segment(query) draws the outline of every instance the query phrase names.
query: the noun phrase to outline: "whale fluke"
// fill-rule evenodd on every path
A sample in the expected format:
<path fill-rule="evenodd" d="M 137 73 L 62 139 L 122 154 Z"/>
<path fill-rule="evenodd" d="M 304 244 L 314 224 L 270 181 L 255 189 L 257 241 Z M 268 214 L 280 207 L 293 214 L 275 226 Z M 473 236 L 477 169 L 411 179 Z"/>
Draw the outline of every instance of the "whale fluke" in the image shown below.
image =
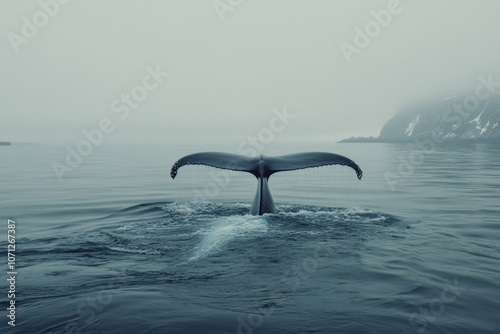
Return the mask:
<path fill-rule="evenodd" d="M 268 186 L 268 180 L 271 175 L 277 172 L 294 170 L 331 165 L 342 165 L 350 167 L 355 170 L 358 179 L 362 178 L 362 171 L 356 163 L 350 159 L 341 155 L 324 152 L 309 152 L 293 154 L 275 157 L 269 157 L 261 155 L 260 157 L 249 157 L 241 155 L 217 152 L 202 152 L 188 155 L 178 160 L 173 166 L 171 170 L 171 178 L 175 178 L 180 167 L 187 165 L 205 165 L 217 168 L 246 172 L 253 174 L 258 180 L 258 187 L 250 213 L 254 215 L 261 215 L 267 213 L 276 213 L 276 209 Z"/>

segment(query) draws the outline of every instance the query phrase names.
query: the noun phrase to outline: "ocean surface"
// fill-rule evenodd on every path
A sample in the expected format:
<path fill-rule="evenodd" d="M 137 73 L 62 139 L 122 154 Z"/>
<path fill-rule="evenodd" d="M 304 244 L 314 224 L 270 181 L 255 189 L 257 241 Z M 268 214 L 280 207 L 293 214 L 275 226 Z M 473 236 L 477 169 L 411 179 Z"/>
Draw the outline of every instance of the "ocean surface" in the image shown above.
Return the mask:
<path fill-rule="evenodd" d="M 380 144 L 278 143 L 261 153 L 271 155 L 310 151 L 326 151 L 345 155 L 357 162 L 364 171 L 363 180 L 357 181 L 354 171 L 341 165 L 274 174 L 269 185 L 279 212 L 258 217 L 248 215 L 257 185 L 252 175 L 198 166 L 182 167 L 174 181 L 169 176 L 170 167 L 181 156 L 201 151 L 237 152 L 233 145 L 101 145 L 59 180 L 52 169 L 52 162 L 66 163 L 66 147 L 20 144 L 0 148 L 0 209 L 2 222 L 0 248 L 3 253 L 0 333 L 246 333 L 500 333 L 500 208 L 500 148 L 490 145 L 417 147 L 413 145 Z M 7 324 L 7 218 L 16 221 L 16 327 Z"/>

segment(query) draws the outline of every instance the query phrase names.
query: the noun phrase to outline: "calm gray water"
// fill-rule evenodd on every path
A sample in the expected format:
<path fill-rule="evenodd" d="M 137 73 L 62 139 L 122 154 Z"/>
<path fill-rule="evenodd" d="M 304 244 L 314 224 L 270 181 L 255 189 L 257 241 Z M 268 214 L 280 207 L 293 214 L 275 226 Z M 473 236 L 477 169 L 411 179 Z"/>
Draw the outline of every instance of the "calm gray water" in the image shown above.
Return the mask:
<path fill-rule="evenodd" d="M 280 213 L 256 218 L 247 214 L 257 186 L 253 176 L 196 166 L 182 168 L 174 182 L 169 176 L 170 167 L 180 156 L 204 150 L 235 152 L 234 146 L 100 146 L 59 183 L 50 163 L 65 160 L 65 148 L 36 145 L 0 146 L 0 211 L 4 222 L 0 247 L 7 256 L 7 217 L 17 222 L 16 243 L 17 280 L 16 285 L 16 327 L 9 326 L 5 314 L 7 283 L 3 280 L 1 333 L 499 333 L 500 327 L 499 193 L 500 189 L 500 150 L 492 145 L 440 146 L 433 152 L 421 152 L 412 147 L 389 144 L 281 144 L 263 154 L 282 154 L 305 151 L 327 151 L 346 155 L 357 162 L 365 173 L 360 182 L 348 167 L 327 167 L 277 174 L 270 179 L 270 187 Z M 387 181 L 385 173 L 398 177 L 396 184 Z M 7 261 L 4 257 L 2 277 L 6 277 Z M 412 156 L 413 165 L 400 162 Z"/>

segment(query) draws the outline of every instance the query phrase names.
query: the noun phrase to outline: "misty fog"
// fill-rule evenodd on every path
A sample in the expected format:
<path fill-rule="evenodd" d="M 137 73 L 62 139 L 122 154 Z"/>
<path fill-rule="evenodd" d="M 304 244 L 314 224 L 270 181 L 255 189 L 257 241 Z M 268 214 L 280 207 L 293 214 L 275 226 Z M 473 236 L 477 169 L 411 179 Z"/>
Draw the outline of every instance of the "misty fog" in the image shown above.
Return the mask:
<path fill-rule="evenodd" d="M 385 122 L 404 106 L 426 99 L 466 92 L 475 86 L 479 75 L 497 74 L 500 51 L 498 44 L 500 2 L 494 0 L 477 2 L 461 0 L 425 1 L 289 1 L 228 1 L 66 1 L 3 1 L 0 6 L 0 68 L 0 140 L 68 145 L 72 145 L 83 137 L 82 131 L 98 128 L 101 120 L 110 119 L 114 127 L 105 143 L 210 141 L 239 142 L 269 125 L 275 110 L 286 110 L 295 117 L 279 135 L 278 141 L 335 141 L 351 136 L 377 136 Z M 157 79 L 150 73 L 157 70 Z"/>

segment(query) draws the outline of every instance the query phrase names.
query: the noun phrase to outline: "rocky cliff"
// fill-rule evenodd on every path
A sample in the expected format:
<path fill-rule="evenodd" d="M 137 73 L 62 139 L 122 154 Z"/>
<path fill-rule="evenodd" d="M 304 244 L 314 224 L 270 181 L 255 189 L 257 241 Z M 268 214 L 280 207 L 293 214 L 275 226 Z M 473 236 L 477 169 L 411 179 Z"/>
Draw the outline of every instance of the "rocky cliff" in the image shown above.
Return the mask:
<path fill-rule="evenodd" d="M 448 141 L 500 141 L 500 95 L 494 95 L 482 101 L 477 98 L 469 96 L 455 96 L 432 102 L 413 106 L 400 111 L 384 125 L 378 138 L 350 138 L 341 142 L 404 142 L 427 138 L 442 138 Z"/>

